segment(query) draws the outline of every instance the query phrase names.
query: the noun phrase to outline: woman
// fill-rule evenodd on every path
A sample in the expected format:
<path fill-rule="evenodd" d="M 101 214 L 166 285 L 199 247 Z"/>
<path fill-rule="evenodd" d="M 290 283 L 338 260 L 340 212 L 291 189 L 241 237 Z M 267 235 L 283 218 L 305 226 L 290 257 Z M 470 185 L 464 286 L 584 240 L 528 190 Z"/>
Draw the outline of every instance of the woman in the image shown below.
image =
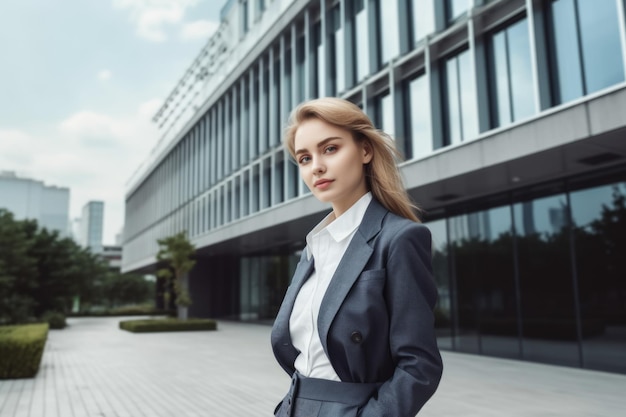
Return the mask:
<path fill-rule="evenodd" d="M 307 243 L 272 329 L 272 345 L 277 361 L 292 378 L 290 390 L 275 411 L 275 416 L 374 417 L 414 417 L 436 390 L 442 373 L 442 363 L 435 338 L 433 310 L 437 294 L 432 275 L 429 231 L 419 221 L 404 189 L 396 164 L 396 152 L 392 139 L 376 129 L 360 108 L 344 99 L 322 98 L 300 104 L 292 113 L 284 140 L 285 145 L 298 164 L 301 177 L 316 198 L 332 205 L 332 212 L 307 235 Z"/>

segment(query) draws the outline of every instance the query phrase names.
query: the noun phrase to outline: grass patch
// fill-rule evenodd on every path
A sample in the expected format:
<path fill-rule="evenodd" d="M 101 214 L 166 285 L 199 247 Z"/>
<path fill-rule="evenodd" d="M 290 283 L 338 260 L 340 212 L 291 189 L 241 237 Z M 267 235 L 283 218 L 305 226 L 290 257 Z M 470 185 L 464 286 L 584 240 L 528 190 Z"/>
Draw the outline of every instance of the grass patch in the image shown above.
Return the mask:
<path fill-rule="evenodd" d="M 157 332 L 190 331 L 213 330 L 217 330 L 217 321 L 210 319 L 194 319 L 180 320 L 173 318 L 168 318 L 164 319 L 150 319 L 130 320 L 120 321 L 119 324 L 120 329 L 136 333 Z"/>
<path fill-rule="evenodd" d="M 0 379 L 31 378 L 35 376 L 38 371 L 47 338 L 49 326 L 47 323 L 8 326 L 0 326 Z"/>

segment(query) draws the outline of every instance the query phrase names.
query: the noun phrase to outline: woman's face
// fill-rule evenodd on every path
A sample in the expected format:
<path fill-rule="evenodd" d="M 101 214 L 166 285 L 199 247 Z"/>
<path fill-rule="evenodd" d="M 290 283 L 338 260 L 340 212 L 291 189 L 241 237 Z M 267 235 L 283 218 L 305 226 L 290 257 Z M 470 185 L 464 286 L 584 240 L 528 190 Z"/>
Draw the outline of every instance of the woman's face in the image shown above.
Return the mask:
<path fill-rule="evenodd" d="M 320 201 L 331 203 L 336 217 L 340 216 L 368 191 L 365 176 L 363 165 L 370 162 L 372 157 L 371 151 L 368 147 L 357 144 L 348 130 L 329 124 L 317 118 L 312 118 L 301 123 L 296 132 L 294 141 L 296 158 L 302 178 L 311 191 Z"/>

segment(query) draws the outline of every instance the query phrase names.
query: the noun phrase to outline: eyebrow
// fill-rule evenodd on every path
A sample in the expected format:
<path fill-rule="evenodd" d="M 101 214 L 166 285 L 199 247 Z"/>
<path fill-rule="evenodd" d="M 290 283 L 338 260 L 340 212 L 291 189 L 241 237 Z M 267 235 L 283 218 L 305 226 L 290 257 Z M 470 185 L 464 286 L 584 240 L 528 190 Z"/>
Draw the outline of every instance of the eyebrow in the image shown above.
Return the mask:
<path fill-rule="evenodd" d="M 340 137 L 329 137 L 325 139 L 324 139 L 317 144 L 317 148 L 319 148 L 323 146 L 327 143 L 333 140 L 338 139 L 344 139 Z M 308 152 L 308 150 L 306 149 L 299 149 L 295 151 L 295 153 L 296 155 Z"/>

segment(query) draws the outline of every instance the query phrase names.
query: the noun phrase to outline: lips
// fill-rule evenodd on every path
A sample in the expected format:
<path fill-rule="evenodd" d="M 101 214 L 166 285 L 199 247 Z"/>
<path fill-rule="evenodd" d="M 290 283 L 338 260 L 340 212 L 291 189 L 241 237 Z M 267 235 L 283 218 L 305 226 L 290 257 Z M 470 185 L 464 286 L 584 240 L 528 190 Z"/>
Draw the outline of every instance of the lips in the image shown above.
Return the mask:
<path fill-rule="evenodd" d="M 317 180 L 314 184 L 314 187 L 322 189 L 327 188 L 333 181 L 334 180 L 324 179 L 319 179 L 321 180 Z"/>

